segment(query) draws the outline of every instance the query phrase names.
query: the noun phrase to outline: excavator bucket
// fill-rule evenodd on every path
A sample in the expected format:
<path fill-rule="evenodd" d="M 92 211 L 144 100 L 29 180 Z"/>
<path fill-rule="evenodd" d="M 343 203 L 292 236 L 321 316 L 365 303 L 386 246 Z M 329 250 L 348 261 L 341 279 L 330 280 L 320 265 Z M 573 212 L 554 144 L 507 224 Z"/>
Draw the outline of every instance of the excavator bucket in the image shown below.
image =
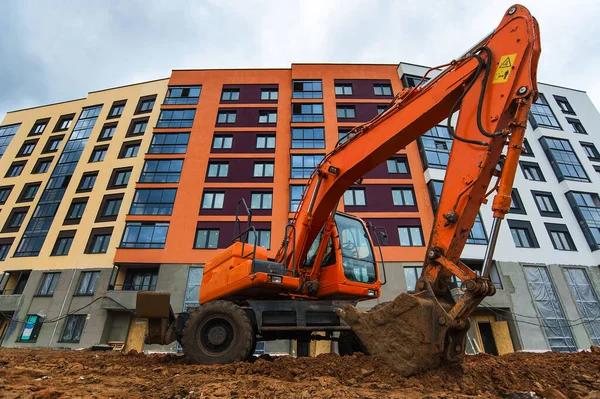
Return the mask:
<path fill-rule="evenodd" d="M 424 291 L 414 294 L 403 293 L 387 305 L 370 312 L 361 312 L 350 305 L 336 311 L 355 332 L 369 353 L 379 358 L 395 371 L 405 377 L 447 364 L 460 362 L 464 354 L 464 347 L 468 326 L 459 329 L 452 322 L 445 308 L 437 299 L 430 286 Z"/>

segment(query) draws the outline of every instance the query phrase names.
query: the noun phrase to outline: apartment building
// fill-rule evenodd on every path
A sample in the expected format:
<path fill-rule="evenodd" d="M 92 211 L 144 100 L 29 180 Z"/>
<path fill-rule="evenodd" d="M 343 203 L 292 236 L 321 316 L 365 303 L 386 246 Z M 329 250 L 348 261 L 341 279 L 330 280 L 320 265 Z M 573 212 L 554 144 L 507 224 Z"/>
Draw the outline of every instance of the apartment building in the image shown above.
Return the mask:
<path fill-rule="evenodd" d="M 285 226 L 293 216 L 312 168 L 354 127 L 376 116 L 402 88 L 417 84 L 426 68 L 409 64 L 391 65 L 293 64 L 290 69 L 228 70 L 173 70 L 171 78 L 89 93 L 84 99 L 8 113 L 0 128 L 0 204 L 0 315 L 0 342 L 6 346 L 86 347 L 96 344 L 109 344 L 129 350 L 175 350 L 174 344 L 167 348 L 143 346 L 146 321 L 135 317 L 135 297 L 138 290 L 169 291 L 175 312 L 197 306 L 203 265 L 240 233 L 235 215 L 245 222 L 248 207 L 257 234 L 247 237 L 275 253 L 283 239 Z M 522 166 L 537 163 L 546 180 L 533 183 L 520 175 L 515 186 L 523 213 L 513 212 L 503 228 L 492 276 L 499 294 L 487 300 L 474 319 L 470 340 L 472 351 L 503 352 L 519 349 L 569 350 L 588 347 L 598 337 L 594 311 L 600 279 L 598 273 L 598 172 L 591 173 L 599 139 L 565 130 L 570 117 L 589 130 L 600 125 L 600 117 L 584 92 L 544 85 L 546 104 L 535 105 L 546 124 L 549 110 L 564 130 L 537 125 L 526 132 L 533 156 L 524 156 Z M 441 193 L 451 140 L 440 126 L 368 173 L 362 181 L 347 191 L 338 207 L 388 231 L 388 245 L 382 247 L 387 280 L 380 301 L 392 299 L 401 292 L 413 290 L 433 223 L 437 195 Z M 491 211 L 485 206 L 471 233 L 463 261 L 475 268 L 479 267 L 487 241 L 486 229 L 491 225 Z M 563 153 L 550 158 L 557 143 L 549 138 L 568 140 L 589 181 L 558 178 Z M 288 342 L 274 342 L 261 347 L 268 352 L 289 352 Z M 563 114 L 554 96 L 565 97 L 574 114 Z M 561 217 L 549 207 L 555 204 Z"/>

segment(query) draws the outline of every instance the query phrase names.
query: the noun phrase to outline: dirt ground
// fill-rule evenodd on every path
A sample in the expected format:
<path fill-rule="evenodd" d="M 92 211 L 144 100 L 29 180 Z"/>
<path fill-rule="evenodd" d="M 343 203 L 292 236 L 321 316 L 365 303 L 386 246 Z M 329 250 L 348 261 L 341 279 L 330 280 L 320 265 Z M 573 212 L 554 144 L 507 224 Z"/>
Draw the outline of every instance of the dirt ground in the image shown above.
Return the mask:
<path fill-rule="evenodd" d="M 434 370 L 406 379 L 394 373 L 375 358 L 362 355 L 340 357 L 334 354 L 321 355 L 315 358 L 258 358 L 254 362 L 219 366 L 187 365 L 182 357 L 173 355 L 122 354 L 113 352 L 63 351 L 44 349 L 12 349 L 0 348 L 0 398 L 65 398 L 80 397 L 103 398 L 288 398 L 373 398 L 503 398 L 600 398 L 600 353 L 583 352 L 571 354 L 547 353 L 516 353 L 497 357 L 486 355 L 468 356 L 462 365 Z"/>

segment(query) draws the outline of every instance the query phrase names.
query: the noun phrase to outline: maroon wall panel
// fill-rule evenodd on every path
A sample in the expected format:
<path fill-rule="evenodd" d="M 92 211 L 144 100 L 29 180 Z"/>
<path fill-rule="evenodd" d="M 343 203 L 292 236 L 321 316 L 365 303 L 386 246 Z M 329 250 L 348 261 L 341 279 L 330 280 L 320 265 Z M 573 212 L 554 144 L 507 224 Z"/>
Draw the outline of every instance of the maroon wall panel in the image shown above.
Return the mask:
<path fill-rule="evenodd" d="M 383 162 L 367 173 L 364 177 L 366 179 L 407 179 L 411 178 L 410 171 L 409 169 L 409 173 L 396 173 L 392 174 L 388 172 L 387 163 Z M 393 158 L 404 159 L 406 161 L 407 157 L 403 155 L 399 155 Z"/>
<path fill-rule="evenodd" d="M 338 103 L 337 106 L 352 105 L 355 107 L 355 118 L 338 118 L 338 122 L 365 122 L 369 121 L 374 118 L 378 114 L 377 109 L 378 106 L 387 106 L 389 103 L 383 102 L 379 104 L 369 103 Z"/>
<path fill-rule="evenodd" d="M 413 188 L 413 185 L 353 185 L 351 189 L 360 188 L 365 188 L 366 206 L 344 206 L 345 211 L 350 213 L 359 212 L 417 212 L 418 208 L 415 203 L 415 206 L 397 206 L 393 205 L 392 188 Z"/>
<path fill-rule="evenodd" d="M 222 149 L 211 149 L 211 153 L 275 153 L 275 148 L 256 148 L 256 144 L 257 136 L 271 136 L 275 137 L 275 132 L 224 132 L 215 132 L 213 136 L 231 136 L 233 139 L 232 144 L 232 148 Z"/>
<path fill-rule="evenodd" d="M 212 192 L 225 192 L 223 208 L 221 209 L 200 209 L 200 215 L 236 215 L 238 203 L 242 197 L 246 202 L 246 206 L 251 207 L 251 193 L 272 193 L 271 189 L 258 188 L 254 189 L 250 188 L 205 188 L 203 193 Z M 252 209 L 252 215 L 272 215 L 272 210 L 270 209 Z M 243 204 L 240 202 L 239 209 L 239 215 L 246 215 L 246 211 Z"/>
<path fill-rule="evenodd" d="M 228 175 L 227 177 L 206 177 L 205 182 L 243 182 L 266 183 L 273 182 L 273 177 L 253 177 L 254 169 L 254 162 L 274 162 L 273 158 L 262 159 L 250 158 L 251 159 L 243 158 L 236 159 L 232 158 L 222 159 L 211 158 L 208 163 L 213 162 L 222 163 L 226 162 L 229 164 Z"/>
<path fill-rule="evenodd" d="M 234 236 L 235 224 L 234 222 L 197 222 L 197 229 L 219 229 L 218 248 L 227 248 L 232 244 L 232 240 Z M 271 230 L 271 222 L 253 222 L 252 225 L 258 230 Z M 240 227 L 241 231 L 244 231 L 246 228 L 246 223 L 241 222 Z M 271 243 L 271 247 L 273 247 L 273 243 Z"/>
<path fill-rule="evenodd" d="M 277 123 L 259 123 L 259 111 L 277 111 L 277 109 L 272 107 L 250 108 L 219 108 L 219 111 L 236 111 L 236 123 L 216 123 L 216 127 L 276 127 Z"/>
<path fill-rule="evenodd" d="M 385 219 L 370 218 L 366 219 L 362 219 L 366 222 L 371 222 L 374 226 L 379 227 L 385 228 L 388 236 L 388 246 L 400 246 L 400 241 L 398 231 L 398 227 L 404 226 L 408 226 L 412 227 L 417 226 L 421 226 L 421 221 L 417 218 L 411 218 Z M 376 245 L 375 241 L 373 245 Z"/>
<path fill-rule="evenodd" d="M 278 89 L 278 84 L 247 84 L 233 85 L 229 84 L 227 85 L 223 85 L 223 89 L 239 89 L 240 93 L 239 96 L 239 100 L 233 101 L 220 101 L 221 104 L 254 104 L 252 103 L 261 104 L 276 104 L 278 100 L 261 100 L 261 93 L 262 89 Z"/>
<path fill-rule="evenodd" d="M 345 80 L 335 79 L 334 84 L 352 84 L 353 94 L 349 96 L 347 95 L 336 95 L 337 99 L 353 98 L 360 99 L 382 99 L 383 102 L 389 102 L 394 97 L 391 95 L 387 96 L 375 95 L 374 90 L 374 84 L 387 84 L 391 86 L 391 80 L 369 80 L 365 79 Z"/>

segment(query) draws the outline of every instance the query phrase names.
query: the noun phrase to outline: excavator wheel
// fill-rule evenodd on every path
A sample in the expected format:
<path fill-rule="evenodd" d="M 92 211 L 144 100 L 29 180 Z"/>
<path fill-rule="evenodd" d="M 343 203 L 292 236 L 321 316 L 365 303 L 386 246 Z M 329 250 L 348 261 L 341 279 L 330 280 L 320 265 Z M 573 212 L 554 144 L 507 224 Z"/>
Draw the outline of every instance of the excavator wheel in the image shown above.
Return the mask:
<path fill-rule="evenodd" d="M 369 354 L 367 349 L 362 343 L 356 334 L 352 331 L 342 331 L 339 338 L 338 345 L 338 352 L 340 356 L 352 355 L 355 353 L 363 353 L 367 355 Z M 378 304 L 371 308 L 367 313 L 371 312 L 376 311 L 386 306 L 391 301 L 386 301 Z"/>
<path fill-rule="evenodd" d="M 191 363 L 208 364 L 224 364 L 247 360 L 255 344 L 255 337 L 252 325 L 244 310 L 234 303 L 227 301 L 216 300 L 202 305 L 191 316 L 184 328 L 181 343 L 186 357 Z"/>

